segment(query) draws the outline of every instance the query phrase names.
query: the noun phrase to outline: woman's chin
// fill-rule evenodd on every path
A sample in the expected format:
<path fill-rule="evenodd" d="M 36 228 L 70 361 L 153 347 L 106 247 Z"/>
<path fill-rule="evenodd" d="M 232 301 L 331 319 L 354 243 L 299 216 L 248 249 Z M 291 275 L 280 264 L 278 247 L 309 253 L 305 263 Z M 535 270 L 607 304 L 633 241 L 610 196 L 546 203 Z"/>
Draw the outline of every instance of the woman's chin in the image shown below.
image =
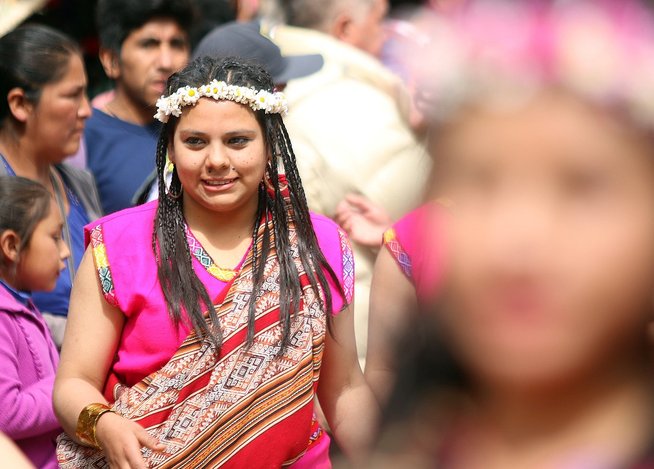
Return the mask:
<path fill-rule="evenodd" d="M 566 386 L 566 384 L 575 381 L 575 377 L 585 367 L 581 364 L 565 363 L 555 359 L 551 360 L 525 357 L 502 360 L 492 363 L 478 364 L 474 373 L 477 381 L 491 387 L 501 389 L 511 389 L 516 392 L 536 394 L 555 390 Z"/>
<path fill-rule="evenodd" d="M 249 202 L 253 202 L 257 197 L 257 193 L 251 194 L 245 194 L 233 187 L 231 190 L 217 193 L 201 191 L 200 193 L 196 194 L 188 192 L 184 192 L 185 196 L 189 197 L 193 200 L 195 204 L 200 206 L 207 211 L 216 214 L 221 214 L 232 213 L 247 206 Z"/>
<path fill-rule="evenodd" d="M 81 145 L 82 144 L 78 141 L 77 143 L 72 143 L 63 148 L 61 152 L 63 155 L 61 158 L 61 162 L 76 155 L 80 149 Z"/>

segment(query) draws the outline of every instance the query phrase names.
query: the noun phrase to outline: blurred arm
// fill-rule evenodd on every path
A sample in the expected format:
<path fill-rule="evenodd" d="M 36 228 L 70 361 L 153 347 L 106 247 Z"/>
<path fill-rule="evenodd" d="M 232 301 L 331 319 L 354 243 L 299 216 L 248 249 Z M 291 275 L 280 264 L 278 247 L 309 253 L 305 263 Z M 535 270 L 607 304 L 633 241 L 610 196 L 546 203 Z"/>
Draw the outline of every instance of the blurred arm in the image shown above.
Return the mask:
<path fill-rule="evenodd" d="M 365 373 L 365 377 L 380 404 L 384 406 L 395 382 L 397 346 L 399 340 L 406 331 L 408 325 L 417 308 L 417 300 L 414 287 L 400 269 L 396 262 L 386 248 L 382 248 L 376 260 L 371 288 L 367 354 Z"/>

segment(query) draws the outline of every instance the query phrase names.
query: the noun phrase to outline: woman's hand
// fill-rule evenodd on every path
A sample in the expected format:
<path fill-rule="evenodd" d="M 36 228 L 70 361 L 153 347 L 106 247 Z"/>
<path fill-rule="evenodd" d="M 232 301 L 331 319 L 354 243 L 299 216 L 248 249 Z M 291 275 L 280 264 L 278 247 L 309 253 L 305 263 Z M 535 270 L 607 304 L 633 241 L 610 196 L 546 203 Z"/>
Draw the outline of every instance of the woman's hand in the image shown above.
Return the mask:
<path fill-rule="evenodd" d="M 365 246 L 372 247 L 380 247 L 382 243 L 382 238 L 385 231 L 392 225 L 392 221 L 384 208 L 374 203 L 364 196 L 356 194 L 348 194 L 345 199 L 340 202 L 336 210 L 335 219 L 339 224 L 347 233 L 352 241 Z"/>
<path fill-rule="evenodd" d="M 147 467 L 141 453 L 141 448 L 146 447 L 154 451 L 162 451 L 165 447 L 137 423 L 127 419 L 114 413 L 105 413 L 98 419 L 96 430 L 96 439 L 104 451 L 108 462 L 112 469 L 143 469 Z"/>

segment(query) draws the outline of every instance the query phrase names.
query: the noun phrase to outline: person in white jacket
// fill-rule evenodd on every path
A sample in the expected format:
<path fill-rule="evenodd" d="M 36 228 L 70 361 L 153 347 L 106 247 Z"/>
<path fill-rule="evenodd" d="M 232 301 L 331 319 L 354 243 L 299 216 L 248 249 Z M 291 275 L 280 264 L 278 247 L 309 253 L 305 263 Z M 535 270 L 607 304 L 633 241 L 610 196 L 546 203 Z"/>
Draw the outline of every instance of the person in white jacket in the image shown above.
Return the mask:
<path fill-rule="evenodd" d="M 290 110 L 286 125 L 293 140 L 299 168 L 310 208 L 334 218 L 338 204 L 350 193 L 361 194 L 381 206 L 395 219 L 417 206 L 421 199 L 425 179 L 429 171 L 429 160 L 419 138 L 409 124 L 410 98 L 402 82 L 373 55 L 379 52 L 384 38 L 382 22 L 387 9 L 387 0 L 285 0 L 281 2 L 288 24 L 275 27 L 269 34 L 285 54 L 321 53 L 325 63 L 321 71 L 304 78 L 290 81 L 285 91 L 288 97 Z M 370 247 L 354 245 L 356 267 L 356 297 L 355 306 L 357 342 L 361 361 L 364 362 L 367 333 L 368 298 L 375 253 Z"/>

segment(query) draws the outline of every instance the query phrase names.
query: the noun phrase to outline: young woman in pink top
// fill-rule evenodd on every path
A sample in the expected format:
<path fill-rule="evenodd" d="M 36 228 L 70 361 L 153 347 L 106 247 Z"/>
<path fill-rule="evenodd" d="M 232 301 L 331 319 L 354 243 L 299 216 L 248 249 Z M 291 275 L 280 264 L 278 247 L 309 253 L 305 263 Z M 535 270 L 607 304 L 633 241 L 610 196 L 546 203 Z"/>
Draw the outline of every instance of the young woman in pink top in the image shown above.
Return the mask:
<path fill-rule="evenodd" d="M 274 467 L 329 467 L 328 439 L 313 417 L 314 396 L 318 397 L 337 442 L 350 457 L 360 458 L 370 437 L 376 406 L 357 363 L 352 320 L 353 262 L 348 240 L 335 224 L 308 211 L 289 138 L 280 115 L 286 111 L 283 95 L 274 92 L 270 76 L 258 67 L 229 59 L 219 61 L 204 57 L 170 78 L 165 96 L 159 101 L 157 117 L 165 123 L 157 151 L 160 193 L 159 201 L 114 214 L 86 228 L 89 246 L 73 294 L 70 321 L 55 390 L 55 406 L 67 435 L 59 443 L 59 460 L 64 468 L 109 463 L 118 467 Z M 164 175 L 167 153 L 174 166 L 171 183 L 167 186 Z"/>

